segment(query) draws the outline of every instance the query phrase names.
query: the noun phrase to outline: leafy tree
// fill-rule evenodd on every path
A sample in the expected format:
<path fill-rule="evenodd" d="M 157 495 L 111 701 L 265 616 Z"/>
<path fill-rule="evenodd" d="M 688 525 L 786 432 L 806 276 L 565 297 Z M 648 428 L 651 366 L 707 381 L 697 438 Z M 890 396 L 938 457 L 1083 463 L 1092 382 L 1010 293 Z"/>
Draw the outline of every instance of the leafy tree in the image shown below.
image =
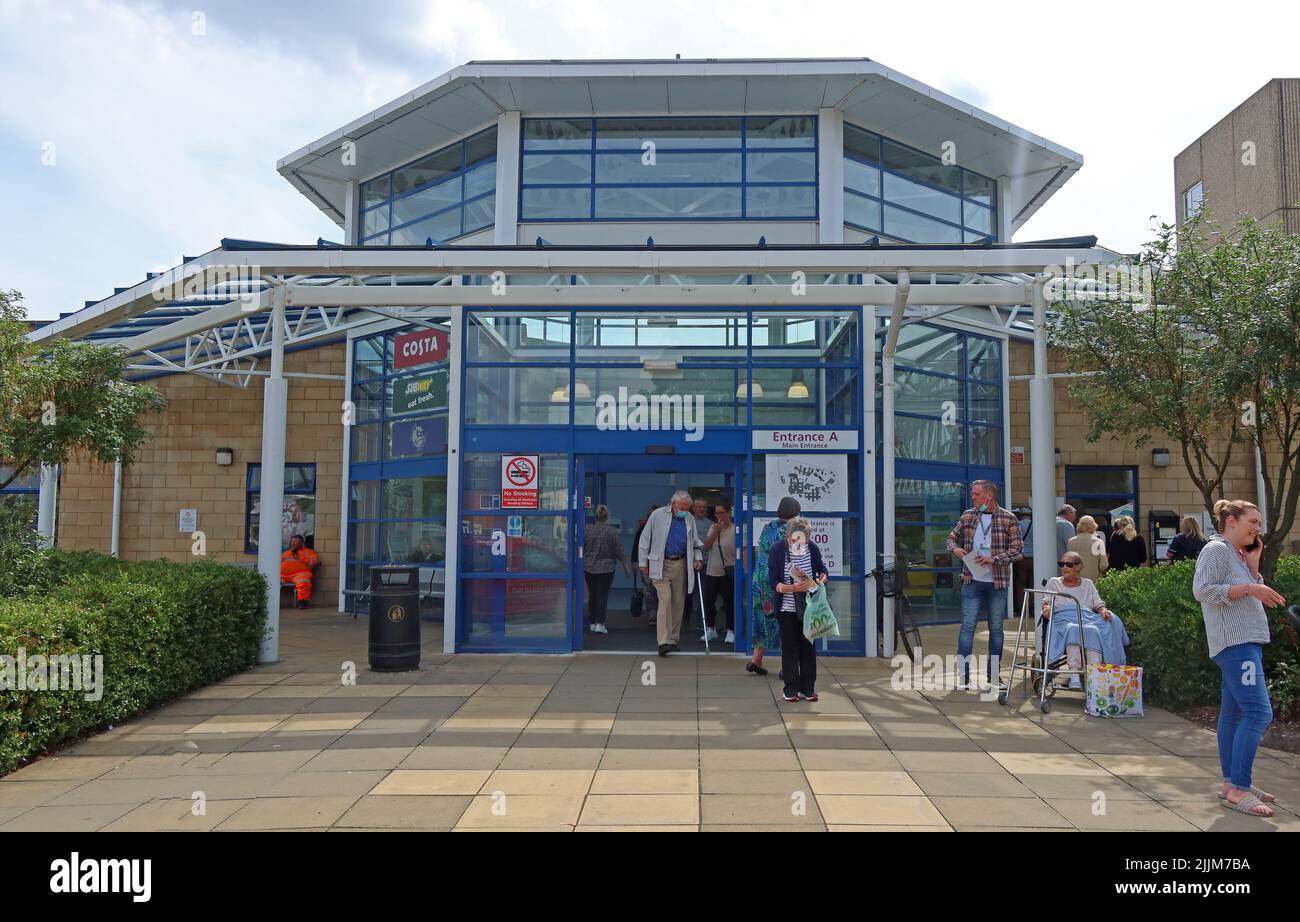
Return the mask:
<path fill-rule="evenodd" d="M 1132 282 L 1119 297 L 1088 296 L 1065 289 L 1052 342 L 1067 353 L 1071 370 L 1091 373 L 1073 380 L 1070 391 L 1089 416 L 1089 442 L 1105 435 L 1131 439 L 1139 448 L 1161 431 L 1179 443 L 1183 463 L 1208 512 L 1220 497 L 1230 463 L 1259 451 L 1265 490 L 1262 504 L 1268 525 L 1261 567 L 1270 578 L 1300 506 L 1300 237 L 1247 217 L 1225 230 L 1205 211 L 1177 228 L 1161 224 L 1158 234 L 1119 274 Z"/>
<path fill-rule="evenodd" d="M 64 463 L 75 456 L 109 463 L 119 459 L 128 464 L 149 433 L 137 422 L 142 414 L 160 409 L 164 399 L 154 386 L 124 380 L 127 358 L 121 348 L 59 339 L 35 345 L 25 337 L 30 330 L 19 291 L 0 291 L 0 407 L 4 408 L 0 428 L 0 490 L 16 480 L 35 465 Z"/>

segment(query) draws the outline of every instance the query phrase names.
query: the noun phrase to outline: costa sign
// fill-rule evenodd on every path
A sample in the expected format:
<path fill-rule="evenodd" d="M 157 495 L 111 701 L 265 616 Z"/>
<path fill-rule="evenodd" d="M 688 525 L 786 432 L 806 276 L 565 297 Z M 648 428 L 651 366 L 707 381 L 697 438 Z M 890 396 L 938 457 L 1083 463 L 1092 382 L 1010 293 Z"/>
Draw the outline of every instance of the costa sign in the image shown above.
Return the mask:
<path fill-rule="evenodd" d="M 399 369 L 432 363 L 446 360 L 448 355 L 448 341 L 446 332 L 435 330 L 420 330 L 415 332 L 400 334 L 395 338 L 394 366 Z"/>

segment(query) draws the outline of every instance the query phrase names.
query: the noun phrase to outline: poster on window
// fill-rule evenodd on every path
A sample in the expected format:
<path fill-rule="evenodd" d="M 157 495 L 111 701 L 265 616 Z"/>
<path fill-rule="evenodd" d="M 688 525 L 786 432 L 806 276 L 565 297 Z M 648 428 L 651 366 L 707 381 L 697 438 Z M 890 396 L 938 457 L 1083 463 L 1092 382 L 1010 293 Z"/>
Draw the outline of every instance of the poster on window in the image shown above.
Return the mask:
<path fill-rule="evenodd" d="M 848 456 L 844 454 L 770 454 L 766 455 L 766 490 L 769 506 L 774 508 L 782 497 L 790 496 L 798 500 L 803 512 L 838 512 L 849 511 L 847 463 Z"/>
<path fill-rule="evenodd" d="M 812 531 L 812 542 L 818 549 L 822 556 L 828 572 L 832 576 L 842 576 L 843 520 L 839 518 L 808 518 Z M 756 548 L 764 528 L 770 522 L 775 520 L 771 517 L 755 517 L 752 521 L 753 544 Z"/>
<path fill-rule="evenodd" d="M 298 495 L 290 495 L 283 498 L 281 518 L 281 535 L 280 546 L 282 550 L 288 548 L 290 538 L 296 534 L 302 535 L 308 547 L 314 545 L 314 496 Z M 260 530 L 260 496 L 252 496 L 248 549 L 254 550 L 259 546 Z"/>

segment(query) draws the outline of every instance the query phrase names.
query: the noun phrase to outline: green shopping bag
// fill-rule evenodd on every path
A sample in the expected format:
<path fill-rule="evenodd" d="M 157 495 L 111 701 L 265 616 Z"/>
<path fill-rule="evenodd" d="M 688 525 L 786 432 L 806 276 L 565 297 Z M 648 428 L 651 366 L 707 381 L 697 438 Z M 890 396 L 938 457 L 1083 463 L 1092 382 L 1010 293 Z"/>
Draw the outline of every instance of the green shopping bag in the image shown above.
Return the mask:
<path fill-rule="evenodd" d="M 839 637 L 840 633 L 837 621 L 826 597 L 827 593 L 824 586 L 815 591 L 807 593 L 803 624 L 803 633 L 808 640 L 813 642 L 824 637 Z"/>

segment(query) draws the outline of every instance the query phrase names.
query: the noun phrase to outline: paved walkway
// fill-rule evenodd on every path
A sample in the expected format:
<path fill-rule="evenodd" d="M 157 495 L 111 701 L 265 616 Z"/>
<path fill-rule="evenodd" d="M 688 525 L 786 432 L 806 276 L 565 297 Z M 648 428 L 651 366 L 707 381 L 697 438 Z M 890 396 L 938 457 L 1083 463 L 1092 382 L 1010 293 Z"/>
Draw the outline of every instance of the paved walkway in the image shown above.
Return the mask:
<path fill-rule="evenodd" d="M 365 620 L 286 612 L 281 663 L 237 675 L 0 779 L 0 830 L 522 829 L 807 830 L 1300 830 L 1300 757 L 1266 749 L 1259 757 L 1256 782 L 1279 795 L 1278 816 L 1268 821 L 1228 812 L 1214 798 L 1218 773 L 1214 734 L 1155 708 L 1143 719 L 1108 721 L 1082 717 L 1078 695 L 1061 695 L 1049 716 L 1028 705 L 1011 710 L 967 692 L 895 690 L 881 660 L 821 659 L 818 704 L 781 702 L 775 667 L 766 680 L 746 675 L 736 657 L 552 656 L 442 655 L 437 631 L 428 632 L 422 670 L 398 675 L 370 674 L 365 663 Z M 952 631 L 929 629 L 929 652 L 952 646 Z M 340 684 L 340 663 L 347 658 L 359 664 L 355 687 Z M 643 684 L 645 663 L 653 663 L 654 685 Z M 193 813 L 196 796 L 206 802 L 203 816 Z"/>

